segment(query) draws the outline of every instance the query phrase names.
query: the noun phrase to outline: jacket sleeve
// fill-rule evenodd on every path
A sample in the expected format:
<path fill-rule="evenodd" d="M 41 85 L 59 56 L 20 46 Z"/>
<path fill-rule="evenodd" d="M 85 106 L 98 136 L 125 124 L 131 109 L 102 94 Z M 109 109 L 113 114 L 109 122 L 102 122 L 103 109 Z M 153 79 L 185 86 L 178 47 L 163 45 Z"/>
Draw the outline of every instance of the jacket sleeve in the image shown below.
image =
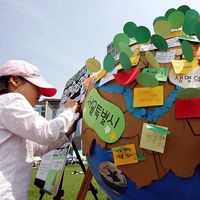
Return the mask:
<path fill-rule="evenodd" d="M 42 145 L 49 145 L 53 143 L 61 138 L 74 122 L 74 117 L 75 113 L 69 109 L 67 112 L 67 116 L 63 117 L 61 116 L 51 120 L 47 121 L 44 117 L 40 116 L 38 112 L 34 111 L 34 110 L 30 104 L 25 98 L 24 96 L 18 93 L 12 93 L 14 94 L 8 95 L 7 99 L 3 105 L 1 105 L 0 116 L 1 123 L 4 128 L 15 134 L 19 136 L 35 142 Z"/>
<path fill-rule="evenodd" d="M 65 135 L 63 136 L 58 140 L 54 143 L 50 145 L 40 145 L 34 142 L 33 145 L 34 156 L 42 156 L 48 152 L 61 146 L 64 144 L 68 143 L 68 144 L 72 141 Z"/>

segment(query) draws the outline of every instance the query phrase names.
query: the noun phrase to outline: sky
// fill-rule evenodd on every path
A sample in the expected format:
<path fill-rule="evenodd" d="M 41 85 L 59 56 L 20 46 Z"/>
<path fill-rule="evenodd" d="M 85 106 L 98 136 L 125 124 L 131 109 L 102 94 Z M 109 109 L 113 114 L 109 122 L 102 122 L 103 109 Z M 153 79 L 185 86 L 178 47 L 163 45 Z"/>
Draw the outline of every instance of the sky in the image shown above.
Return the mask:
<path fill-rule="evenodd" d="M 102 65 L 106 52 L 106 47 L 113 39 L 116 34 L 122 32 L 124 24 L 130 21 L 134 22 L 139 26 L 147 26 L 153 34 L 152 24 L 155 18 L 159 16 L 163 16 L 168 9 L 173 8 L 177 8 L 182 5 L 187 5 L 191 8 L 195 9 L 200 12 L 198 0 L 145 0 L 141 1 L 129 0 L 118 1 L 120 0 L 75 0 L 71 1 L 67 0 L 0 0 L 0 67 L 7 61 L 11 59 L 24 60 L 37 66 L 40 70 L 44 78 L 58 89 L 58 91 L 54 98 L 61 98 L 64 87 L 67 81 L 79 70 L 84 66 L 87 59 L 95 56 Z"/>

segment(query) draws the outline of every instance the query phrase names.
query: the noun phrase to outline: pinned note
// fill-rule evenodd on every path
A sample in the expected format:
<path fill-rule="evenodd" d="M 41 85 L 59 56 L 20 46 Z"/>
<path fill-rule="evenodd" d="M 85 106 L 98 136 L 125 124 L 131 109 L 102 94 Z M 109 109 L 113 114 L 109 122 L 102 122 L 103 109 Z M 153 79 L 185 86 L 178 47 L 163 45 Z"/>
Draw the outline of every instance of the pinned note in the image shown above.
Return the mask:
<path fill-rule="evenodd" d="M 189 62 L 185 60 L 172 60 L 172 64 L 175 72 L 177 74 L 187 74 L 193 70 L 194 68 L 198 66 L 198 59 L 196 58 L 191 62 Z"/>
<path fill-rule="evenodd" d="M 164 52 L 157 52 L 155 57 L 158 63 L 168 63 L 172 61 L 173 60 L 174 60 L 176 52 L 176 50 L 170 50 L 172 51 Z"/>
<path fill-rule="evenodd" d="M 174 84 L 179 86 L 183 88 L 199 88 L 200 86 L 200 67 L 195 67 L 190 73 L 181 75 L 182 74 L 175 74 L 173 69 L 170 70 L 169 76 L 169 80 Z"/>
<path fill-rule="evenodd" d="M 126 145 L 115 148 L 112 149 L 113 153 L 113 156 L 115 165 L 123 165 L 135 163 L 138 163 L 137 155 L 136 153 L 136 149 L 134 144 L 128 144 L 130 145 Z"/>
<path fill-rule="evenodd" d="M 142 72 L 150 73 L 151 75 L 155 76 L 155 78 L 159 81 L 166 81 L 169 73 L 169 69 L 166 67 L 164 68 L 144 68 Z"/>
<path fill-rule="evenodd" d="M 168 127 L 160 126 L 144 123 L 143 126 L 142 132 L 141 136 L 140 147 L 146 149 L 158 152 L 163 153 L 164 151 L 166 140 L 167 134 L 169 134 Z"/>
<path fill-rule="evenodd" d="M 157 87 L 151 88 L 147 87 L 141 88 L 134 88 L 133 94 L 134 98 L 133 106 L 135 107 L 139 107 L 152 106 L 163 105 L 164 98 L 163 97 L 163 86 L 159 86 Z"/>

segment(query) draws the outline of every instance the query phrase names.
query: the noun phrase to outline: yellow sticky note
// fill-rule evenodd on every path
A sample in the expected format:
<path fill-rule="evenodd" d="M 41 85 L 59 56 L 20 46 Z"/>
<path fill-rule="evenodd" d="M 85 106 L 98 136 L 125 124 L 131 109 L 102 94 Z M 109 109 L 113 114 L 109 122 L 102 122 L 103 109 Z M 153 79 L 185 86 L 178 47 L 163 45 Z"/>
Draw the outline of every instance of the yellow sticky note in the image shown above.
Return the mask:
<path fill-rule="evenodd" d="M 141 137 L 140 143 L 140 147 L 146 149 L 162 153 L 164 152 L 165 144 L 167 135 L 152 131 L 152 129 L 147 128 L 146 124 L 147 125 L 149 124 L 145 123 L 144 122 Z M 168 128 L 166 127 L 160 126 L 156 126 L 162 128 L 168 130 Z M 153 125 L 155 126 L 157 125 Z"/>
<path fill-rule="evenodd" d="M 130 145 L 126 145 L 115 148 L 112 149 L 113 153 L 114 163 L 116 165 L 123 165 L 135 163 L 139 163 L 138 162 L 135 146 L 134 144 L 128 144 Z"/>
<path fill-rule="evenodd" d="M 132 55 L 130 58 L 132 67 L 133 66 L 136 66 L 138 64 L 140 57 L 140 55 L 134 56 L 136 55 Z"/>
<path fill-rule="evenodd" d="M 139 88 L 134 88 L 133 94 L 134 98 L 133 106 L 135 107 L 139 107 L 154 106 L 163 105 L 164 100 L 163 87 L 164 86 L 158 86 L 156 87 L 151 88 L 147 87 Z"/>
<path fill-rule="evenodd" d="M 106 75 L 106 73 L 107 73 L 105 69 L 103 69 L 96 75 L 95 82 L 97 82 L 98 81 Z"/>
<path fill-rule="evenodd" d="M 198 60 L 197 58 L 193 58 L 195 59 L 191 62 L 189 62 L 185 60 L 172 60 L 172 64 L 175 72 L 177 74 L 187 74 L 191 71 L 196 67 L 198 66 Z"/>

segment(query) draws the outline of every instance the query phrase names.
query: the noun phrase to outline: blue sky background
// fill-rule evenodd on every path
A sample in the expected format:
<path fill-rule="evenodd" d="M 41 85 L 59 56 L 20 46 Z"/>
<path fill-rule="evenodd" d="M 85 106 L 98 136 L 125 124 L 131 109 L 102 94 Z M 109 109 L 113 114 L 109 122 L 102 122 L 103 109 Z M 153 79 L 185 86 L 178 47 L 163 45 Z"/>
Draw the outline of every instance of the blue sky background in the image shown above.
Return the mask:
<path fill-rule="evenodd" d="M 185 0 L 145 0 L 141 1 L 127 0 L 122 1 L 116 0 L 75 0 L 71 1 L 67 0 L 0 0 L 0 65 L 3 65 L 7 60 L 14 59 L 23 59 L 37 66 L 40 70 L 45 79 L 53 85 L 58 88 L 58 92 L 55 98 L 61 98 L 66 81 L 76 73 L 85 63 L 87 59 L 94 56 L 102 63 L 103 59 L 106 54 L 106 47 L 117 33 L 122 32 L 124 24 L 129 21 L 133 21 L 138 25 L 142 25 L 147 26 L 151 31 L 153 20 L 157 17 L 163 15 L 170 8 L 177 8 L 182 5 L 187 5 L 200 12 L 199 5 L 199 0 L 183 1 Z"/>

